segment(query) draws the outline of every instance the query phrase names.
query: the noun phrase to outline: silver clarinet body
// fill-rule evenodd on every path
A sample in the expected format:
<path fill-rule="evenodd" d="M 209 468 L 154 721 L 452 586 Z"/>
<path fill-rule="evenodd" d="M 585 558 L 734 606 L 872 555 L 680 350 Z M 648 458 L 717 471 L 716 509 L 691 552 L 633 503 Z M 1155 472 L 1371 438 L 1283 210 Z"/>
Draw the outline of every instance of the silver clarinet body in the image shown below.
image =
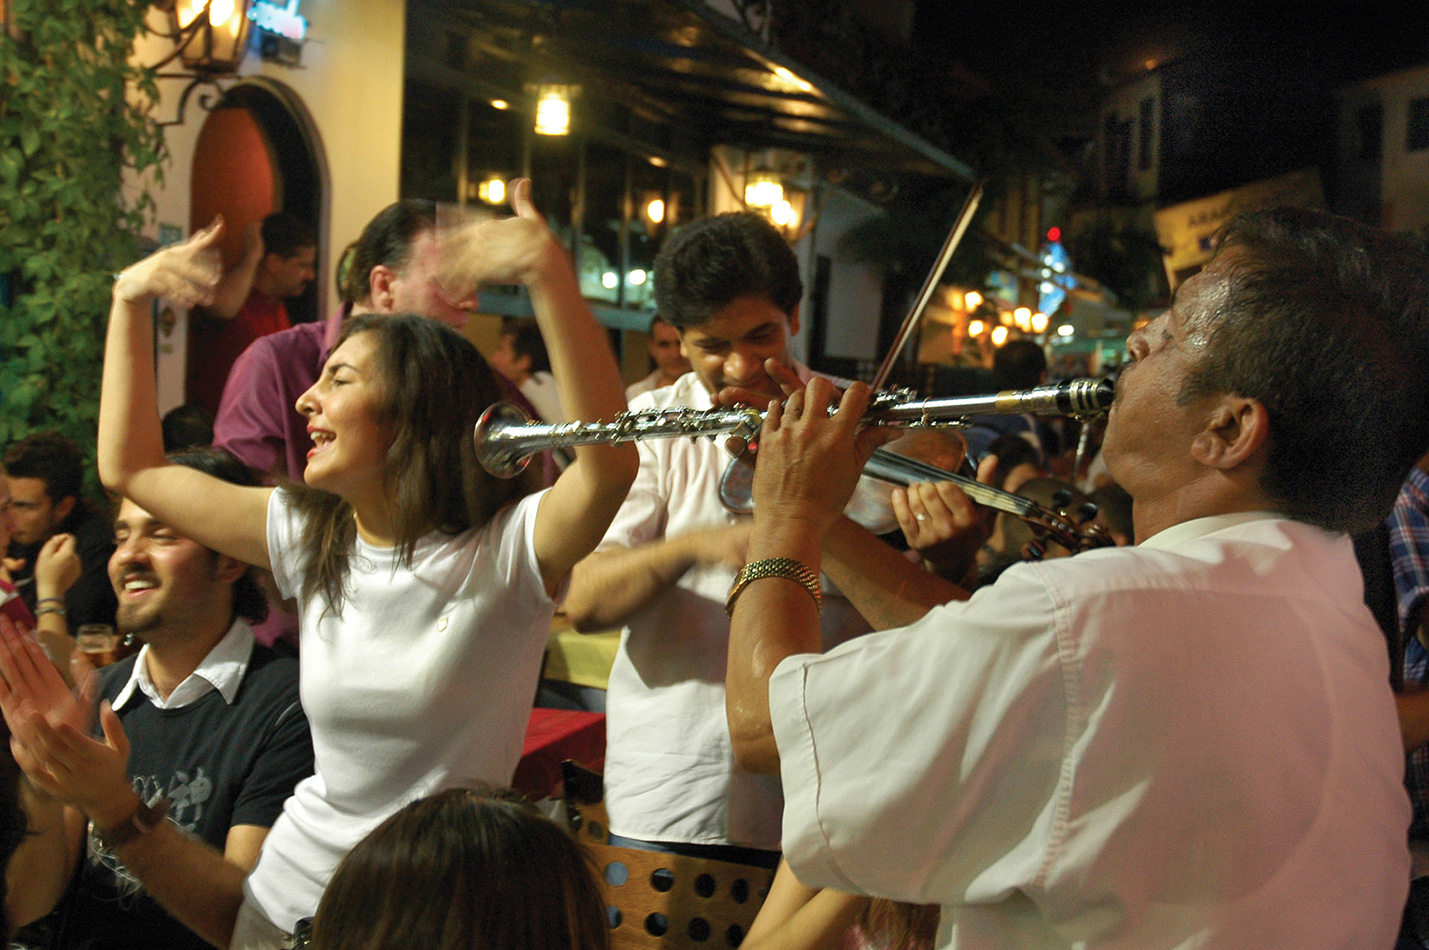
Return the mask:
<path fill-rule="evenodd" d="M 764 411 L 745 406 L 702 409 L 673 408 L 623 412 L 610 422 L 543 423 L 530 421 L 519 408 L 509 403 L 498 403 L 487 409 L 476 426 L 475 436 L 478 459 L 486 470 L 497 477 L 512 477 L 521 471 L 531 456 L 547 450 L 594 444 L 612 444 L 649 439 L 722 436 L 751 441 L 763 423 Z M 1114 392 L 1111 381 L 1091 377 L 1023 390 L 1011 390 L 988 395 L 922 398 L 908 390 L 892 389 L 874 393 L 861 419 L 868 425 L 901 428 L 964 428 L 972 418 L 983 415 L 1032 413 L 1084 417 L 1097 415 L 1109 409 Z"/>

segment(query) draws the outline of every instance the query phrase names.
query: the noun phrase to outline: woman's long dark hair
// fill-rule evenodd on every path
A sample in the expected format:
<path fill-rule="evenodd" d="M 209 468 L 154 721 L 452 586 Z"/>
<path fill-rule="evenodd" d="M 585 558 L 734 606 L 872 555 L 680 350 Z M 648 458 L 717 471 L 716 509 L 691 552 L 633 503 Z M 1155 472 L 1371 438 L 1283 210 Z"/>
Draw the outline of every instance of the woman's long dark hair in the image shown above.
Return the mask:
<path fill-rule="evenodd" d="M 525 481 L 497 479 L 487 474 L 477 461 L 473 436 L 476 422 L 486 408 L 504 397 L 493 371 L 471 343 L 449 327 L 418 315 L 370 315 L 353 316 L 344 326 L 337 345 L 361 333 L 372 333 L 382 397 L 380 419 L 393 433 L 382 470 L 401 563 L 410 566 L 417 541 L 434 530 L 453 536 L 486 524 L 499 509 L 526 493 Z M 302 597 L 323 596 L 329 609 L 341 613 L 348 562 L 356 540 L 356 528 L 351 505 L 334 494 L 298 486 L 295 505 L 304 516 L 303 551 L 311 560 L 304 574 Z"/>
<path fill-rule="evenodd" d="M 376 950 L 398 946 L 442 950 L 607 950 L 609 941 L 603 901 L 589 857 L 566 832 L 508 789 L 451 789 L 414 802 L 384 821 L 343 859 L 324 894 L 313 923 L 311 950 Z"/>

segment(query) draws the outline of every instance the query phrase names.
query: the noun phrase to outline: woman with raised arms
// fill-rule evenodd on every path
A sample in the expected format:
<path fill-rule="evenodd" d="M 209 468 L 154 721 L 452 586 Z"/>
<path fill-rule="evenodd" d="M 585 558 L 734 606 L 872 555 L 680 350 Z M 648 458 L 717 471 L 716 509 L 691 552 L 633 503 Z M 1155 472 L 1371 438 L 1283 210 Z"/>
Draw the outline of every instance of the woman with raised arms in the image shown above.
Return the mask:
<path fill-rule="evenodd" d="M 116 280 L 105 358 L 99 434 L 99 468 L 103 482 L 179 532 L 223 554 L 269 569 L 283 595 L 297 598 L 300 611 L 301 697 L 312 728 L 317 770 L 288 800 L 234 906 L 233 947 L 284 947 L 298 920 L 312 915 L 337 862 L 372 828 L 412 800 L 474 780 L 507 785 L 518 759 L 556 597 L 572 566 L 596 546 L 628 490 L 638 463 L 634 446 L 585 446 L 551 489 L 521 499 L 516 484 L 489 478 L 474 458 L 473 425 L 484 408 L 501 397 L 494 374 L 469 342 L 446 326 L 416 316 L 356 317 L 345 326 L 318 382 L 297 401 L 314 439 L 302 488 L 237 487 L 164 460 L 156 396 L 150 302 L 156 295 L 182 307 L 204 302 L 219 275 L 214 250 L 223 224 L 215 225 L 126 269 Z M 564 403 L 573 418 L 608 419 L 624 407 L 623 390 L 605 333 L 590 316 L 565 253 L 531 204 L 529 181 L 513 185 L 513 217 L 467 224 L 442 237 L 442 286 L 463 293 L 480 284 L 520 282 L 528 288 Z"/>

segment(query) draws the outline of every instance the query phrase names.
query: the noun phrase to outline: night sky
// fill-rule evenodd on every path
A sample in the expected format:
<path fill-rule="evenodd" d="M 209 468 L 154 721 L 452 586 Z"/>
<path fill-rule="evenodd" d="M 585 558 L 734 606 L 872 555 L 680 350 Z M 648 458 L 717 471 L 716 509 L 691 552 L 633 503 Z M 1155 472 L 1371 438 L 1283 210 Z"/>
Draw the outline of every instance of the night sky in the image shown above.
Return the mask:
<path fill-rule="evenodd" d="M 989 79 L 1016 68 L 1047 83 L 1096 86 L 1127 75 L 1149 59 L 1164 62 L 1181 55 L 1211 52 L 1235 58 L 1264 58 L 1277 68 L 1299 73 L 1329 88 L 1429 61 L 1429 3 L 1309 3 L 1293 8 L 1279 4 L 1272 12 L 1253 2 L 1232 3 L 1143 0 L 1137 3 L 1117 2 L 1058 3 L 1045 0 L 1003 0 L 999 3 L 922 0 L 918 8 L 913 41 L 944 57 L 959 59 Z"/>

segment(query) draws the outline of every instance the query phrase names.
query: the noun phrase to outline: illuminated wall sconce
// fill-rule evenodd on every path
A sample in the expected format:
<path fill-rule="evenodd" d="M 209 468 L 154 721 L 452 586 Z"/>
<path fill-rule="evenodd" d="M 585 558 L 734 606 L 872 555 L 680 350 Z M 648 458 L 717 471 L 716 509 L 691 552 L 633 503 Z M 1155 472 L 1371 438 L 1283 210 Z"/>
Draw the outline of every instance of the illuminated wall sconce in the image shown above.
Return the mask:
<path fill-rule="evenodd" d="M 964 296 L 963 300 L 966 311 L 971 312 L 976 310 L 983 302 L 984 298 L 978 291 L 969 291 Z"/>
<path fill-rule="evenodd" d="M 1030 323 L 1032 332 L 1036 334 L 1041 334 L 1046 332 L 1049 324 L 1049 318 L 1045 313 L 1039 312 L 1031 314 Z"/>
<path fill-rule="evenodd" d="M 664 200 L 658 197 L 653 197 L 646 202 L 643 209 L 644 216 L 649 223 L 653 225 L 658 225 L 664 221 L 666 209 Z"/>
<path fill-rule="evenodd" d="M 504 111 L 509 108 L 509 103 L 506 99 L 491 99 L 489 103 L 495 110 Z"/>
<path fill-rule="evenodd" d="M 1025 332 L 1030 329 L 1032 312 L 1029 307 L 1018 307 L 1013 312 L 1013 321 L 1017 327 Z"/>
<path fill-rule="evenodd" d="M 798 215 L 791 202 L 782 198 L 769 207 L 770 218 L 773 222 L 781 227 L 787 227 L 797 222 Z"/>
<path fill-rule="evenodd" d="M 976 337 L 982 335 L 986 328 L 983 320 L 971 320 L 967 326 L 967 334 L 971 337 Z"/>
<path fill-rule="evenodd" d="M 536 86 L 536 113 L 534 130 L 538 135 L 563 136 L 569 134 L 571 121 L 571 104 L 576 88 L 565 84 L 545 83 Z"/>
<path fill-rule="evenodd" d="M 752 208 L 764 208 L 771 209 L 784 200 L 784 188 L 778 176 L 768 172 L 757 172 L 750 174 L 746 180 L 744 198 L 746 205 Z"/>
<path fill-rule="evenodd" d="M 1006 343 L 1009 335 L 1009 330 L 1007 326 L 1000 326 L 994 328 L 991 334 L 991 341 L 995 347 L 999 347 Z"/>
<path fill-rule="evenodd" d="M 251 0 L 171 0 L 168 9 L 176 27 L 175 38 L 184 65 L 190 69 L 206 75 L 236 71 L 245 54 L 250 20 L 248 14 Z"/>
<path fill-rule="evenodd" d="M 494 176 L 478 184 L 478 196 L 482 201 L 495 205 L 499 205 L 505 203 L 507 190 L 505 180 Z"/>

